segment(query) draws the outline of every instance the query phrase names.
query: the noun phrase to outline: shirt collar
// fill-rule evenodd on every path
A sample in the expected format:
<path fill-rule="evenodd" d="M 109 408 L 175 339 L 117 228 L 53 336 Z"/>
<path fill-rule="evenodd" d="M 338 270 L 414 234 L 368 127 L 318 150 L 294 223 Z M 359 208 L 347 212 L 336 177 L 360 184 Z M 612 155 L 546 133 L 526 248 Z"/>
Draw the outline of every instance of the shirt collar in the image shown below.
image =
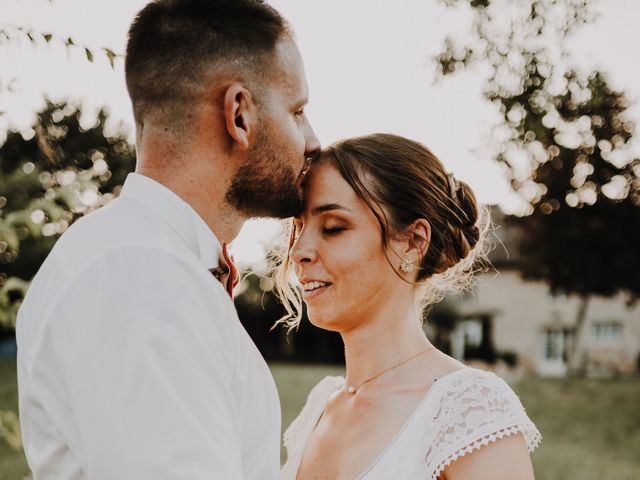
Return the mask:
<path fill-rule="evenodd" d="M 124 198 L 130 198 L 143 203 L 155 211 L 179 235 L 194 254 L 198 256 L 207 269 L 218 266 L 221 253 L 220 242 L 206 223 L 192 207 L 175 193 L 158 182 L 148 177 L 131 172 L 126 179 L 120 196 Z"/>

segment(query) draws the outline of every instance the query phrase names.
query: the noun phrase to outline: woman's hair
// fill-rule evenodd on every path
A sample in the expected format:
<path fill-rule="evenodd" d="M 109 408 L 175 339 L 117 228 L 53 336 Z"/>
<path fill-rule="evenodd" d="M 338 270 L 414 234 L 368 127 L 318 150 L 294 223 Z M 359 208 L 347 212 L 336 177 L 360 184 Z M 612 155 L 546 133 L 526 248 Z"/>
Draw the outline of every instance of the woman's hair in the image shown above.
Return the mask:
<path fill-rule="evenodd" d="M 420 288 L 418 300 L 422 308 L 437 302 L 447 293 L 463 291 L 471 286 L 473 274 L 478 269 L 479 261 L 486 259 L 487 248 L 486 235 L 490 225 L 488 210 L 477 205 L 475 195 L 466 183 L 456 180 L 429 149 L 417 142 L 392 134 L 373 134 L 340 141 L 324 149 L 317 162 L 332 162 L 345 180 L 376 216 L 381 228 L 383 246 L 390 264 L 396 273 L 403 278 L 386 252 L 391 240 L 402 233 L 417 219 L 426 219 L 431 226 L 431 238 L 427 249 L 418 266 L 416 283 Z M 294 226 L 290 224 L 289 247 L 276 273 L 276 290 L 287 311 L 287 315 L 278 322 L 293 328 L 297 326 L 302 316 L 302 302 L 298 291 L 288 282 L 290 257 L 289 253 L 296 235 Z"/>

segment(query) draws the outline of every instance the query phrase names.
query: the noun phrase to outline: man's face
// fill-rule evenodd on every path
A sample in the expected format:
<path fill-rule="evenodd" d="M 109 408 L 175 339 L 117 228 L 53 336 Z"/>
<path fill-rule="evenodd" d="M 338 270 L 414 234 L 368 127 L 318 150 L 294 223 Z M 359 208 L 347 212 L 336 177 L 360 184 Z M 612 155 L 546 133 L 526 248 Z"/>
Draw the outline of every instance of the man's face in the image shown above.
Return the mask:
<path fill-rule="evenodd" d="M 270 86 L 266 88 L 260 107 L 260 117 L 254 139 L 247 154 L 246 161 L 235 173 L 227 197 L 230 204 L 249 217 L 269 217 L 284 218 L 299 215 L 303 207 L 301 188 L 302 173 L 306 165 L 306 159 L 316 153 L 321 148 L 304 112 L 308 96 L 306 80 L 301 57 L 293 40 L 283 40 L 277 45 L 274 66 L 277 71 L 271 74 L 272 81 Z"/>

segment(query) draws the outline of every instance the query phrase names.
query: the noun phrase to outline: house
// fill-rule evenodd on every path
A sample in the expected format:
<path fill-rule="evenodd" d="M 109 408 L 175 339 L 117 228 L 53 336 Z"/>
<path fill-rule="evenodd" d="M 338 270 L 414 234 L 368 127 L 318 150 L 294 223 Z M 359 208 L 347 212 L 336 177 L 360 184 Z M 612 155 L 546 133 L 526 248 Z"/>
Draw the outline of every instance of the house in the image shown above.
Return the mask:
<path fill-rule="evenodd" d="M 447 300 L 456 316 L 455 326 L 450 335 L 451 354 L 464 361 L 465 352 L 484 344 L 493 346 L 495 351 L 515 354 L 519 366 L 525 370 L 542 376 L 561 377 L 567 373 L 570 353 L 576 338 L 576 324 L 582 301 L 576 296 L 552 296 L 545 282 L 524 280 L 518 271 L 518 261 L 513 244 L 513 233 L 500 221 L 505 217 L 495 208 L 491 215 L 498 226 L 496 235 L 505 246 L 498 245 L 490 256 L 496 271 L 480 274 L 473 292 Z M 637 372 L 640 367 L 640 302 L 634 306 L 628 306 L 624 294 L 613 298 L 593 297 L 588 301 L 574 362 L 589 375 L 607 375 Z"/>

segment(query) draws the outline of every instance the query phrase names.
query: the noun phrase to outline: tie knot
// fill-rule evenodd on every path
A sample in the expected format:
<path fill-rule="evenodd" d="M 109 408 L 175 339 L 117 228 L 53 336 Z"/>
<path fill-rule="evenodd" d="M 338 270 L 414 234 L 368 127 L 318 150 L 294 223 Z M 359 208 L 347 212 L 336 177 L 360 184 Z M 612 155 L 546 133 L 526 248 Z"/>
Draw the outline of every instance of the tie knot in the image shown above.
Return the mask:
<path fill-rule="evenodd" d="M 233 298 L 233 288 L 239 283 L 239 275 L 238 270 L 234 262 L 233 256 L 228 253 L 227 244 L 223 242 L 222 253 L 218 266 L 210 269 L 210 271 L 215 278 L 222 283 L 228 294 Z"/>
<path fill-rule="evenodd" d="M 211 273 L 216 279 L 224 284 L 225 283 L 230 270 L 228 266 L 221 263 L 216 267 L 209 269 Z"/>

